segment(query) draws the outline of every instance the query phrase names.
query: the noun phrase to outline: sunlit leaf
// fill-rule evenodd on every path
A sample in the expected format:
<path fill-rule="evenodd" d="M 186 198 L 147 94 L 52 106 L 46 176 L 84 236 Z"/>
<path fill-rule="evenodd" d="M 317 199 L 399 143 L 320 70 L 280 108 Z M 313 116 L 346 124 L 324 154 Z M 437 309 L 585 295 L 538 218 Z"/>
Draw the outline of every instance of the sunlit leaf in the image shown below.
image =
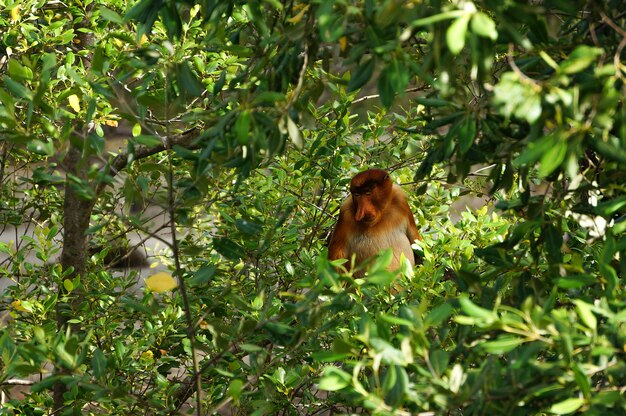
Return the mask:
<path fill-rule="evenodd" d="M 16 300 L 11 303 L 11 307 L 15 310 L 22 312 L 33 312 L 32 305 L 30 302 L 18 300 Z"/>
<path fill-rule="evenodd" d="M 597 320 L 594 314 L 591 309 L 591 305 L 579 299 L 575 299 L 572 301 L 576 306 L 576 310 L 581 320 L 586 326 L 594 331 L 597 329 Z"/>
<path fill-rule="evenodd" d="M 568 150 L 567 146 L 567 142 L 563 140 L 558 140 L 542 155 L 539 170 L 539 175 L 543 177 L 550 175 L 553 171 L 560 167 L 564 160 Z"/>
<path fill-rule="evenodd" d="M 568 58 L 559 65 L 560 70 L 564 73 L 571 74 L 582 71 L 594 62 L 598 56 L 602 55 L 603 50 L 599 48 L 584 45 L 580 45 L 570 54 Z"/>
<path fill-rule="evenodd" d="M 496 40 L 498 36 L 498 34 L 495 23 L 489 16 L 482 12 L 478 12 L 473 14 L 471 20 L 471 28 L 473 32 L 481 36 Z"/>
<path fill-rule="evenodd" d="M 14 6 L 11 10 L 11 17 L 14 22 L 18 20 L 20 15 L 21 5 L 18 3 L 14 5 Z"/>
<path fill-rule="evenodd" d="M 236 404 L 238 402 L 243 390 L 243 386 L 244 384 L 243 380 L 239 379 L 233 379 L 230 383 L 228 388 L 228 392 L 229 396 L 233 398 Z"/>
<path fill-rule="evenodd" d="M 305 5 L 307 6 L 302 7 L 298 13 L 292 17 L 286 20 L 290 23 L 295 24 L 296 24 L 300 22 L 309 8 L 309 5 Z"/>
<path fill-rule="evenodd" d="M 463 48 L 465 44 L 465 39 L 468 26 L 471 16 L 470 14 L 464 14 L 464 15 L 455 20 L 449 27 L 446 33 L 446 39 L 448 47 L 453 54 L 458 54 Z"/>
<path fill-rule="evenodd" d="M 80 105 L 80 101 L 79 97 L 75 94 L 71 94 L 73 95 L 68 96 L 68 101 L 70 106 L 76 113 L 80 112 L 81 109 Z"/>
<path fill-rule="evenodd" d="M 145 283 L 148 288 L 156 293 L 160 293 L 171 290 L 177 287 L 177 283 L 170 273 L 164 272 L 161 272 L 154 274 L 145 279 Z"/>
<path fill-rule="evenodd" d="M 492 341 L 487 341 L 480 344 L 481 348 L 482 348 L 489 353 L 496 354 L 503 354 L 509 352 L 526 341 L 524 339 L 516 336 L 501 336 L 497 339 Z"/>
<path fill-rule="evenodd" d="M 335 391 L 340 390 L 350 385 L 352 379 L 351 375 L 340 369 L 333 366 L 329 366 L 324 369 L 323 375 L 320 380 L 317 387 L 321 390 L 331 391 Z"/>
<path fill-rule="evenodd" d="M 286 116 L 288 134 L 297 149 L 302 149 L 304 146 L 302 135 L 300 130 L 290 116 Z"/>
<path fill-rule="evenodd" d="M 458 393 L 465 377 L 464 375 L 463 368 L 459 364 L 455 364 L 452 369 L 450 373 L 449 380 L 449 389 L 454 393 Z"/>
<path fill-rule="evenodd" d="M 33 73 L 31 69 L 27 67 L 22 65 L 15 59 L 10 59 L 8 62 L 8 70 L 10 77 L 18 81 L 27 81 L 33 79 Z"/>
<path fill-rule="evenodd" d="M 580 398 L 571 398 L 562 401 L 551 406 L 549 410 L 552 413 L 559 415 L 563 415 L 572 413 L 579 409 L 584 403 L 584 399 Z"/>
<path fill-rule="evenodd" d="M 248 110 L 242 110 L 239 114 L 236 120 L 233 128 L 235 135 L 237 139 L 240 144 L 246 144 L 250 139 L 250 131 L 251 115 Z"/>
<path fill-rule="evenodd" d="M 469 298 L 463 296 L 459 298 L 459 300 L 462 310 L 469 316 L 477 318 L 484 319 L 488 321 L 493 321 L 496 317 L 494 312 L 490 310 L 481 307 L 472 302 Z"/>

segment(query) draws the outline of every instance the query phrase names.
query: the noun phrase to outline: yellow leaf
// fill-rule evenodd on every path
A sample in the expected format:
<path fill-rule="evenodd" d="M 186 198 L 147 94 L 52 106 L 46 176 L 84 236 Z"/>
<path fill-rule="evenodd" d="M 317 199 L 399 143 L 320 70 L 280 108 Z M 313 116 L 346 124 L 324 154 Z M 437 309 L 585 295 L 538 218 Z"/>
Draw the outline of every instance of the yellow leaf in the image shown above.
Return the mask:
<path fill-rule="evenodd" d="M 74 94 L 73 94 L 68 97 L 69 104 L 76 113 L 80 112 L 80 102 L 78 96 Z"/>
<path fill-rule="evenodd" d="M 154 361 L 154 354 L 152 351 L 149 350 L 144 352 L 140 356 L 143 361 L 151 362 Z"/>
<path fill-rule="evenodd" d="M 145 279 L 146 286 L 151 290 L 155 292 L 159 293 L 171 290 L 177 286 L 177 282 L 172 276 L 172 275 L 166 272 L 159 272 Z"/>
<path fill-rule="evenodd" d="M 292 18 L 286 20 L 290 23 L 295 24 L 299 23 L 302 19 L 306 11 L 308 10 L 309 6 L 310 5 L 307 5 L 301 9 L 299 13 L 292 17 Z"/>
<path fill-rule="evenodd" d="M 14 309 L 21 312 L 32 312 L 23 306 L 21 300 L 16 300 L 12 302 L 11 305 L 13 308 Z"/>
<path fill-rule="evenodd" d="M 21 6 L 18 4 L 11 9 L 11 16 L 13 21 L 17 21 L 19 17 L 20 13 Z"/>
<path fill-rule="evenodd" d="M 138 43 L 140 46 L 147 42 L 148 40 L 148 38 L 146 34 L 142 34 L 142 35 Z"/>
<path fill-rule="evenodd" d="M 347 38 L 346 36 L 343 36 L 339 39 L 339 43 L 341 52 L 343 52 L 346 50 L 347 44 Z"/>
<path fill-rule="evenodd" d="M 112 127 L 118 127 L 118 121 L 113 119 L 107 119 L 106 121 L 105 119 L 105 124 Z"/>

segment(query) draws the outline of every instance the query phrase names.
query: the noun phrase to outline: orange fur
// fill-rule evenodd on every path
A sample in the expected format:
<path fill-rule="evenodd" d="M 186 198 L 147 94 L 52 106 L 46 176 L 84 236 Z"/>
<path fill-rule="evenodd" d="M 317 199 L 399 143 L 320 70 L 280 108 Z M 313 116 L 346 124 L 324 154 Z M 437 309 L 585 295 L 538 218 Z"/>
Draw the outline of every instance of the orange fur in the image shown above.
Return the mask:
<path fill-rule="evenodd" d="M 351 195 L 344 201 L 341 207 L 338 221 L 333 232 L 329 247 L 329 260 L 342 259 L 350 259 L 354 254 L 356 258 L 356 265 L 360 265 L 382 250 L 392 248 L 394 257 L 389 269 L 394 270 L 400 266 L 400 258 L 402 253 L 414 265 L 416 261 L 410 245 L 417 239 L 421 239 L 414 217 L 407 202 L 405 193 L 398 185 L 393 184 L 389 176 L 385 171 L 378 169 L 373 169 L 357 174 L 352 180 L 350 186 Z"/>

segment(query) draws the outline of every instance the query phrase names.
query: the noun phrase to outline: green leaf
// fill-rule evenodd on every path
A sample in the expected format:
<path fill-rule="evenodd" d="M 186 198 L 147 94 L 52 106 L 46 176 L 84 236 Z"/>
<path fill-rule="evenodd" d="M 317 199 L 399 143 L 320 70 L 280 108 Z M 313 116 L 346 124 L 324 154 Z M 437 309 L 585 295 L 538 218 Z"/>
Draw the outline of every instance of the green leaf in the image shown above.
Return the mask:
<path fill-rule="evenodd" d="M 429 351 L 429 359 L 431 363 L 432 368 L 434 371 L 436 376 L 439 377 L 444 374 L 447 367 L 449 363 L 450 356 L 448 352 L 438 349 Z"/>
<path fill-rule="evenodd" d="M 412 26 L 415 27 L 430 25 L 441 21 L 450 19 L 459 18 L 466 15 L 467 12 L 464 10 L 454 10 L 438 14 L 424 18 L 419 19 L 412 22 Z"/>
<path fill-rule="evenodd" d="M 50 141 L 45 142 L 38 140 L 30 140 L 27 145 L 28 150 L 36 154 L 44 156 L 53 156 L 55 153 L 54 144 Z"/>
<path fill-rule="evenodd" d="M 303 149 L 304 145 L 303 139 L 300 130 L 290 116 L 286 116 L 287 122 L 287 127 L 288 133 L 290 137 L 296 148 L 300 150 Z"/>
<path fill-rule="evenodd" d="M 273 104 L 280 101 L 285 101 L 286 98 L 284 94 L 278 92 L 272 91 L 263 91 L 256 96 L 253 101 L 253 104 L 256 105 Z"/>
<path fill-rule="evenodd" d="M 330 351 L 319 351 L 311 353 L 311 358 L 316 362 L 333 362 L 340 361 L 346 358 L 351 355 L 348 353 L 342 353 Z"/>
<path fill-rule="evenodd" d="M 481 319 L 488 321 L 495 321 L 496 317 L 495 313 L 492 311 L 481 307 L 472 302 L 470 299 L 465 296 L 459 297 L 459 302 L 464 313 L 465 313 L 469 316 Z"/>
<path fill-rule="evenodd" d="M 139 136 L 141 134 L 142 128 L 140 123 L 135 123 L 132 129 L 132 136 L 135 137 Z"/>
<path fill-rule="evenodd" d="M 218 238 L 213 241 L 213 246 L 216 251 L 224 256 L 229 259 L 233 260 L 237 260 L 241 259 L 244 255 L 244 251 L 242 247 L 237 243 L 230 239 L 223 237 L 225 238 Z"/>
<path fill-rule="evenodd" d="M 216 82 L 214 84 L 212 93 L 215 95 L 219 94 L 222 90 L 225 84 L 226 78 L 226 70 L 223 70 L 220 74 L 220 76 Z"/>
<path fill-rule="evenodd" d="M 586 400 L 589 400 L 591 397 L 591 384 L 589 376 L 586 375 L 584 370 L 580 364 L 576 363 L 572 368 L 576 382 L 581 390 Z"/>
<path fill-rule="evenodd" d="M 402 404 L 408 391 L 409 383 L 408 375 L 405 369 L 401 366 L 397 365 L 393 365 L 388 368 L 383 379 L 383 390 L 385 403 L 393 407 L 398 407 Z"/>
<path fill-rule="evenodd" d="M 444 303 L 439 305 L 431 310 L 425 319 L 425 326 L 438 326 L 450 317 L 454 310 L 454 308 L 448 303 Z"/>
<path fill-rule="evenodd" d="M 597 278 L 595 276 L 588 274 L 578 274 L 574 275 L 568 275 L 557 279 L 557 283 L 558 287 L 566 289 L 578 289 L 583 287 L 597 282 Z"/>
<path fill-rule="evenodd" d="M 380 338 L 372 337 L 370 340 L 371 346 L 376 353 L 380 355 L 382 362 L 388 364 L 395 364 L 404 366 L 408 364 L 407 362 L 407 358 L 402 351 L 396 348 L 388 342 Z"/>
<path fill-rule="evenodd" d="M 595 316 L 592 311 L 592 306 L 583 301 L 579 299 L 575 299 L 572 301 L 576 306 L 576 310 L 581 320 L 586 326 L 596 332 L 597 326 L 597 320 Z"/>
<path fill-rule="evenodd" d="M 378 82 L 378 91 L 381 101 L 385 107 L 390 107 L 393 103 L 396 94 L 403 93 L 409 81 L 410 76 L 409 69 L 398 60 L 394 58 L 381 72 Z"/>
<path fill-rule="evenodd" d="M 317 387 L 321 390 L 332 391 L 337 391 L 342 389 L 350 385 L 352 379 L 351 375 L 340 369 L 333 366 L 329 366 L 324 369 L 323 375 L 320 380 Z"/>
<path fill-rule="evenodd" d="M 8 64 L 8 72 L 11 77 L 12 78 L 17 81 L 29 81 L 33 79 L 33 73 L 31 69 L 22 65 L 15 59 L 9 59 Z"/>
<path fill-rule="evenodd" d="M 549 409 L 550 412 L 555 414 L 562 415 L 569 414 L 574 412 L 580 408 L 584 403 L 584 399 L 580 398 L 570 398 L 555 404 Z"/>
<path fill-rule="evenodd" d="M 235 121 L 233 129 L 236 138 L 239 144 L 247 144 L 250 139 L 250 133 L 251 115 L 249 110 L 242 110 Z"/>
<path fill-rule="evenodd" d="M 415 102 L 419 104 L 423 105 L 426 107 L 438 107 L 455 106 L 455 103 L 452 102 L 444 99 L 419 97 L 414 99 Z"/>
<path fill-rule="evenodd" d="M 189 281 L 189 286 L 202 286 L 208 284 L 213 276 L 214 276 L 217 270 L 216 266 L 212 264 L 205 266 L 198 269 L 193 275 Z"/>
<path fill-rule="evenodd" d="M 385 249 L 376 256 L 373 263 L 370 265 L 369 270 L 370 274 L 374 274 L 379 271 L 385 271 L 390 265 L 394 257 L 393 249 Z"/>
<path fill-rule="evenodd" d="M 158 146 L 163 144 L 162 139 L 156 136 L 152 135 L 139 135 L 129 140 L 134 143 L 148 147 L 153 147 Z"/>
<path fill-rule="evenodd" d="M 262 225 L 253 221 L 242 219 L 237 219 L 235 222 L 237 229 L 243 233 L 250 236 L 255 236 L 259 234 L 262 230 Z"/>
<path fill-rule="evenodd" d="M 345 22 L 340 14 L 335 12 L 334 8 L 335 0 L 323 0 L 317 10 L 317 19 L 319 27 L 321 39 L 326 42 L 333 42 L 339 39 L 343 35 Z"/>
<path fill-rule="evenodd" d="M 457 130 L 457 134 L 459 141 L 459 148 L 461 155 L 465 154 L 470 149 L 473 144 L 476 137 L 477 129 L 476 122 L 469 114 L 460 124 Z"/>
<path fill-rule="evenodd" d="M 464 374 L 463 369 L 460 364 L 455 364 L 450 372 L 448 388 L 454 393 L 458 393 L 463 383 L 464 378 Z"/>
<path fill-rule="evenodd" d="M 415 328 L 415 323 L 406 319 L 405 319 L 390 315 L 386 314 L 381 314 L 380 316 L 381 320 L 393 325 L 399 325 L 406 326 L 411 329 Z"/>
<path fill-rule="evenodd" d="M 508 72 L 501 75 L 499 82 L 494 86 L 494 104 L 505 117 L 509 118 L 513 116 L 521 120 L 525 120 L 531 124 L 538 120 L 542 113 L 542 103 L 541 88 L 536 84 L 531 83 L 521 79 L 519 75 L 513 72 Z"/>
<path fill-rule="evenodd" d="M 191 69 L 188 62 L 182 62 L 176 66 L 176 78 L 178 83 L 180 87 L 184 90 L 190 95 L 194 97 L 200 96 L 204 92 L 204 88 Z"/>
<path fill-rule="evenodd" d="M 560 71 L 566 74 L 571 74 L 579 72 L 590 66 L 595 61 L 597 57 L 603 54 L 603 50 L 599 48 L 582 45 L 576 48 L 569 56 L 568 58 L 559 65 Z"/>
<path fill-rule="evenodd" d="M 537 161 L 551 148 L 555 145 L 557 138 L 553 135 L 547 135 L 534 142 L 530 142 L 521 154 L 513 160 L 513 166 L 516 167 L 531 165 Z"/>
<path fill-rule="evenodd" d="M 103 6 L 100 6 L 99 10 L 100 14 L 101 17 L 105 20 L 121 25 L 124 23 L 122 17 L 116 12 Z"/>
<path fill-rule="evenodd" d="M 19 98 L 24 98 L 28 100 L 33 100 L 33 92 L 20 83 L 10 78 L 9 76 L 5 75 L 3 78 L 3 80 L 8 89 L 16 96 Z"/>
<path fill-rule="evenodd" d="M 597 204 L 598 205 L 592 209 L 595 214 L 607 217 L 612 215 L 620 210 L 624 207 L 626 207 L 626 195 L 624 195 L 607 201 L 603 201 Z"/>
<path fill-rule="evenodd" d="M 548 259 L 550 263 L 555 264 L 561 263 L 563 259 L 561 248 L 563 242 L 563 238 L 562 234 L 554 225 L 550 223 L 545 225 L 542 234 L 545 240 L 546 248 L 546 254 Z"/>
<path fill-rule="evenodd" d="M 243 380 L 239 379 L 233 379 L 230 383 L 228 389 L 228 395 L 233 398 L 235 402 L 238 402 L 243 390 L 243 386 L 244 384 Z"/>
<path fill-rule="evenodd" d="M 523 338 L 512 336 L 505 335 L 499 337 L 495 340 L 481 343 L 480 346 L 482 348 L 487 352 L 493 354 L 503 354 L 509 352 L 514 349 L 521 344 L 525 342 Z"/>
<path fill-rule="evenodd" d="M 375 58 L 371 58 L 360 64 L 351 76 L 348 84 L 347 91 L 350 92 L 354 91 L 360 88 L 369 81 L 373 73 L 375 66 Z"/>
<path fill-rule="evenodd" d="M 102 351 L 98 348 L 96 348 L 93 353 L 91 363 L 93 374 L 96 379 L 102 380 L 106 376 L 108 364 L 107 359 Z"/>
<path fill-rule="evenodd" d="M 368 273 L 367 278 L 368 283 L 380 286 L 386 286 L 392 283 L 396 279 L 396 274 L 390 271 L 384 270 L 379 270 L 373 273 Z"/>
<path fill-rule="evenodd" d="M 446 34 L 446 39 L 448 47 L 452 54 L 457 55 L 463 48 L 465 44 L 465 39 L 468 26 L 471 16 L 471 14 L 464 14 L 464 15 L 455 20 L 448 28 Z"/>
<path fill-rule="evenodd" d="M 549 175 L 561 165 L 564 160 L 567 153 L 567 142 L 563 140 L 557 140 L 550 149 L 548 149 L 542 156 L 538 174 L 542 177 L 545 177 Z"/>
<path fill-rule="evenodd" d="M 495 41 L 498 36 L 498 34 L 495 23 L 489 16 L 482 12 L 478 12 L 473 15 L 471 21 L 471 28 L 473 32 L 480 36 L 484 37 L 489 38 Z"/>

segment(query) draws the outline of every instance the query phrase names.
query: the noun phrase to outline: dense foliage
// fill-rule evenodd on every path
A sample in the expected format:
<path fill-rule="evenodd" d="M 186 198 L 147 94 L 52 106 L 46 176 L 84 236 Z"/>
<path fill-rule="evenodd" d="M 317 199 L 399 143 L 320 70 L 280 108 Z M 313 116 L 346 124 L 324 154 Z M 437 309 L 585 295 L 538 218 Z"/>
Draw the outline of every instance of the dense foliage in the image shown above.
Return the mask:
<path fill-rule="evenodd" d="M 489 1 L 169 0 L 53 2 L 0 0 L 0 217 L 2 224 L 0 279 L 5 288 L 0 297 L 0 388 L 8 393 L 0 414 L 175 414 L 346 414 L 623 414 L 626 410 L 626 302 L 623 285 L 626 268 L 626 64 L 626 14 L 621 1 Z M 414 246 L 422 262 L 413 271 L 387 272 L 388 253 L 382 253 L 364 278 L 338 272 L 326 259 L 325 243 L 351 175 L 372 166 L 385 168 L 404 186 L 424 238 Z M 110 266 L 144 241 L 152 241 L 149 261 L 160 265 L 149 277 Z M 470 195 L 486 204 L 477 210 L 457 208 Z"/>

